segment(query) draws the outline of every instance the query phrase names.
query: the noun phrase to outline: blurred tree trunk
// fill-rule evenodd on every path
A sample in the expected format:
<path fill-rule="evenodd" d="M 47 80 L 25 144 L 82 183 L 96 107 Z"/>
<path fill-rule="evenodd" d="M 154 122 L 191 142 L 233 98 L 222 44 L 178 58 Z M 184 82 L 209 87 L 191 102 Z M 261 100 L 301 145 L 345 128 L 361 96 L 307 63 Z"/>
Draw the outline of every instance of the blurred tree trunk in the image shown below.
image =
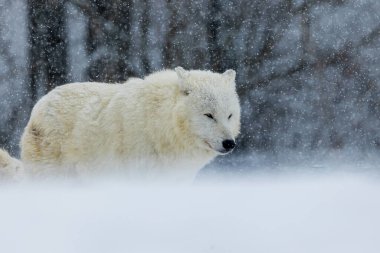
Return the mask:
<path fill-rule="evenodd" d="M 209 0 L 209 16 L 207 24 L 207 33 L 208 45 L 210 56 L 210 65 L 212 70 L 219 72 L 223 72 L 223 58 L 222 60 L 223 51 L 222 47 L 218 44 L 219 35 L 221 27 L 221 5 L 218 0 Z"/>
<path fill-rule="evenodd" d="M 126 80 L 128 76 L 132 74 L 130 68 L 130 64 L 128 61 L 128 53 L 130 46 L 130 36 L 131 24 L 130 20 L 132 5 L 131 1 L 119 0 L 112 1 L 104 0 L 85 1 L 77 0 L 70 1 L 77 6 L 88 16 L 89 20 L 87 44 L 87 51 L 91 58 L 91 62 L 88 71 L 88 75 L 91 81 L 118 82 Z"/>
<path fill-rule="evenodd" d="M 148 44 L 148 32 L 150 23 L 149 16 L 149 12 L 150 4 L 149 2 L 145 0 L 142 4 L 143 8 L 142 12 L 141 29 L 143 40 L 143 45 L 144 51 L 141 56 L 143 65 L 143 69 L 146 75 L 150 73 L 150 64 L 149 59 L 147 55 L 149 53 L 149 49 L 147 48 Z"/>
<path fill-rule="evenodd" d="M 29 49 L 29 67 L 30 93 L 33 104 L 37 101 L 40 92 L 47 93 L 58 85 L 66 83 L 67 79 L 67 48 L 66 35 L 65 12 L 64 1 L 52 0 L 28 0 L 28 11 Z"/>
<path fill-rule="evenodd" d="M 170 19 L 168 23 L 168 31 L 166 35 L 165 42 L 166 40 L 165 45 L 163 50 L 164 52 L 164 63 L 166 67 L 173 67 L 175 64 L 175 59 L 178 58 L 179 52 L 178 54 L 177 49 L 174 38 L 179 32 L 180 31 L 184 29 L 185 25 L 182 20 L 179 19 L 178 10 L 179 12 L 178 8 L 172 0 L 167 0 L 168 4 L 168 9 L 170 17 Z M 181 65 L 187 65 L 185 64 L 178 64 Z"/>

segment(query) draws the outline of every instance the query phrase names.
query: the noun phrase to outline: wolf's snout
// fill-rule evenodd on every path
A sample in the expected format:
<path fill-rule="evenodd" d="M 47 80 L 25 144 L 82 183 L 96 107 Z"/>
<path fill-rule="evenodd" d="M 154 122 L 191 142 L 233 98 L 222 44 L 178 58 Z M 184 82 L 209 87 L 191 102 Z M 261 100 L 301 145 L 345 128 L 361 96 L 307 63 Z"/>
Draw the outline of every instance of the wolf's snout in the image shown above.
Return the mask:
<path fill-rule="evenodd" d="M 225 140 L 222 142 L 223 148 L 224 148 L 226 152 L 228 152 L 234 149 L 236 145 L 235 141 L 233 140 L 231 140 L 227 139 L 229 140 Z"/>

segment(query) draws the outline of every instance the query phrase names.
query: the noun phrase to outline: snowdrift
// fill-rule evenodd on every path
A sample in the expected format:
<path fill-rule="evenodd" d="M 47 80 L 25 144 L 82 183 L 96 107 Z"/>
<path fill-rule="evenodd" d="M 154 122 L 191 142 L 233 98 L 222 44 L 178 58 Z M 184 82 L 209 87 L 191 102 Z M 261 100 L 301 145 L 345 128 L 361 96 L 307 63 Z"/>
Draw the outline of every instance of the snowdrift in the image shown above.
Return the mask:
<path fill-rule="evenodd" d="M 241 181 L 228 182 L 206 182 L 202 181 L 190 186 L 133 184 L 115 180 L 92 182 L 45 182 L 29 184 L 5 185 L 0 188 L 0 252 L 53 252 L 58 253 L 89 252 L 93 253 L 102 252 L 174 252 L 178 253 L 215 252 L 292 252 L 312 253 L 329 252 L 362 252 L 371 253 L 380 252 L 380 185 L 377 177 L 339 173 L 334 175 L 284 176 L 262 176 Z"/>

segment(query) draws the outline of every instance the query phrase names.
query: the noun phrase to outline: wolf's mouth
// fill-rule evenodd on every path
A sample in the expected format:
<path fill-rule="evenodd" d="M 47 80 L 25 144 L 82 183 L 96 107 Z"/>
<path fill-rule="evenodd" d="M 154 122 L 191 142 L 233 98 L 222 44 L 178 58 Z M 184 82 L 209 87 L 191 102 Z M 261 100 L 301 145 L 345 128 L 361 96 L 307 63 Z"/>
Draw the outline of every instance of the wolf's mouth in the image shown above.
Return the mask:
<path fill-rule="evenodd" d="M 214 149 L 208 141 L 204 140 L 204 142 L 211 150 L 215 150 Z"/>
<path fill-rule="evenodd" d="M 220 155 L 222 155 L 227 154 L 225 152 L 214 149 L 208 141 L 204 140 L 204 142 L 210 149 L 211 150 L 215 152 Z"/>

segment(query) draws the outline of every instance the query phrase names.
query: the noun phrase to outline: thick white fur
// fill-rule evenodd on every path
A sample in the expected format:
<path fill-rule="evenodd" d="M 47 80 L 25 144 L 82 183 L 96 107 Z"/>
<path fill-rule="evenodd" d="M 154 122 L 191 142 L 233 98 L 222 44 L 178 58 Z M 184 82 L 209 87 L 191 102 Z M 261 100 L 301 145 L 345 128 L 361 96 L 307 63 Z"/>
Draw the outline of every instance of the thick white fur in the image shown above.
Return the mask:
<path fill-rule="evenodd" d="M 240 130 L 240 108 L 237 94 L 235 90 L 235 72 L 231 69 L 222 74 L 197 70 L 187 71 L 179 67 L 174 70 L 166 70 L 154 73 L 143 79 L 133 78 L 122 84 L 88 83 L 74 83 L 60 86 L 42 98 L 35 106 L 21 140 L 21 157 L 26 167 L 32 168 L 31 173 L 95 174 L 104 171 L 118 171 L 147 178 L 159 176 L 190 179 L 222 150 L 222 141 L 226 139 L 235 139 Z M 205 113 L 212 113 L 215 120 L 205 117 Z"/>
<path fill-rule="evenodd" d="M 1 149 L 0 150 L 0 179 L 1 181 L 6 180 L 16 180 L 21 179 L 23 171 L 23 167 L 22 163 L 18 160 L 14 158 L 13 158 L 5 151 Z"/>

